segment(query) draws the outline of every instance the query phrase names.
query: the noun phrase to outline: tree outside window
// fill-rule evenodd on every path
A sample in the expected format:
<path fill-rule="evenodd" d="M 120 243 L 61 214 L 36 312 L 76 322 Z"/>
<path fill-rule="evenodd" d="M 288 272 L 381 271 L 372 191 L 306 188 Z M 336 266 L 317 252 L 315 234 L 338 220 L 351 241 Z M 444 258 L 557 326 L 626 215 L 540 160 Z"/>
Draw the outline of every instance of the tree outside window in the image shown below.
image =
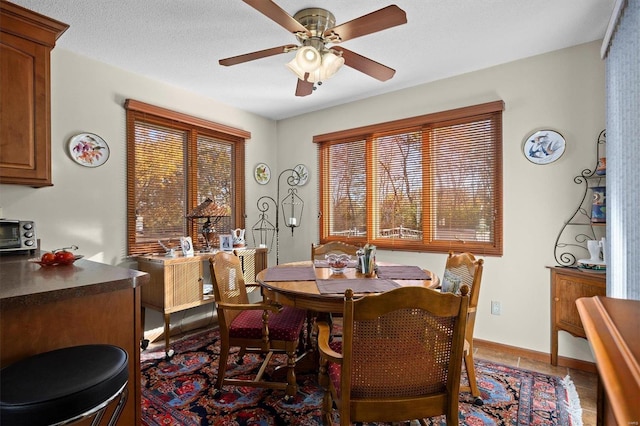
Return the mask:
<path fill-rule="evenodd" d="M 374 243 L 381 248 L 418 251 L 472 251 L 488 255 L 502 255 L 502 129 L 501 122 L 503 102 L 485 104 L 315 137 L 319 151 L 321 227 L 321 242 L 333 240 L 349 240 L 354 244 Z"/>
<path fill-rule="evenodd" d="M 161 244 L 176 247 L 181 236 L 191 236 L 197 248 L 204 247 L 205 243 L 200 231 L 205 219 L 187 219 L 187 215 L 196 206 L 208 198 L 229 212 L 228 216 L 216 218 L 216 227 L 223 233 L 228 233 L 230 229 L 244 226 L 244 143 L 249 133 L 128 99 L 125 106 L 127 110 L 128 169 L 128 251 L 130 255 L 161 251 Z"/>

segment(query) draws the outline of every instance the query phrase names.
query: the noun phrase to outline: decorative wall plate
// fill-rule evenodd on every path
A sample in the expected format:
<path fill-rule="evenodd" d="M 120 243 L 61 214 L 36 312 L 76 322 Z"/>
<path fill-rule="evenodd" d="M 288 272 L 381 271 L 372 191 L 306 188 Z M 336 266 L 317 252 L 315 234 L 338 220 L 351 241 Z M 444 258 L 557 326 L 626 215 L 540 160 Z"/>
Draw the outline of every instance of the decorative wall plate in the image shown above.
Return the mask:
<path fill-rule="evenodd" d="M 263 185 L 269 183 L 271 176 L 270 167 L 264 163 L 258 163 L 254 171 L 254 175 L 255 179 L 258 183 Z"/>
<path fill-rule="evenodd" d="M 297 185 L 302 186 L 306 184 L 308 180 L 309 176 L 309 174 L 308 170 L 306 166 L 302 164 L 299 164 L 294 167 L 294 171 L 297 172 L 298 175 L 300 179 Z"/>
<path fill-rule="evenodd" d="M 548 164 L 554 162 L 562 156 L 565 150 L 565 139 L 561 134 L 553 130 L 549 130 L 545 129 L 534 132 L 526 138 L 523 144 L 523 153 L 528 160 L 536 164 Z"/>
<path fill-rule="evenodd" d="M 97 167 L 102 165 L 108 160 L 110 152 L 108 145 L 100 136 L 90 133 L 81 133 L 71 138 L 68 148 L 71 158 L 77 163 L 86 167 Z"/>

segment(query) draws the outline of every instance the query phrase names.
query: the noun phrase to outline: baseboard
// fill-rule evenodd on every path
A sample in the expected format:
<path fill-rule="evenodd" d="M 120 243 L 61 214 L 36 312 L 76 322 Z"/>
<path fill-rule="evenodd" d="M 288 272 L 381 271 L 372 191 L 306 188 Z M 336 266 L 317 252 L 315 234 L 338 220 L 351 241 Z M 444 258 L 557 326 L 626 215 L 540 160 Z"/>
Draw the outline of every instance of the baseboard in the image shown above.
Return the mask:
<path fill-rule="evenodd" d="M 515 356 L 522 357 L 537 361 L 544 362 L 550 364 L 551 362 L 551 355 L 548 353 L 531 350 L 499 343 L 478 339 L 474 339 L 474 347 L 499 351 Z M 597 374 L 597 368 L 595 363 L 572 358 L 559 356 L 558 359 L 558 366 L 565 367 Z"/>

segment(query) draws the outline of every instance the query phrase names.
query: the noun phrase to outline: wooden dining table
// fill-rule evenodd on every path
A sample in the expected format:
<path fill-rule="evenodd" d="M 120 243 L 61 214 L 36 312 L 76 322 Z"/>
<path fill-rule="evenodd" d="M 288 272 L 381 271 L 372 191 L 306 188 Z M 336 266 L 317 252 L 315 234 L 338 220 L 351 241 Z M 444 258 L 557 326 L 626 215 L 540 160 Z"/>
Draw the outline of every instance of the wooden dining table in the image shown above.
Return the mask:
<path fill-rule="evenodd" d="M 280 304 L 322 313 L 343 313 L 344 293 L 347 288 L 351 288 L 357 295 L 361 295 L 381 293 L 402 286 L 421 286 L 429 288 L 437 288 L 440 282 L 437 275 L 429 271 L 416 266 L 385 263 L 378 263 L 375 275 L 371 277 L 367 277 L 355 269 L 355 262 L 342 273 L 334 274 L 325 262 L 302 261 L 270 267 L 257 274 L 256 279 L 260 286 L 265 297 Z"/>
<path fill-rule="evenodd" d="M 383 263 L 377 263 L 375 274 L 369 277 L 357 271 L 353 262 L 340 274 L 333 273 L 324 261 L 301 261 L 267 268 L 256 275 L 256 280 L 260 286 L 264 297 L 280 304 L 307 310 L 318 320 L 327 322 L 332 327 L 332 314 L 343 314 L 345 289 L 351 288 L 356 295 L 379 294 L 401 286 L 422 286 L 428 288 L 437 288 L 440 283 L 438 276 L 431 272 L 415 266 Z M 301 373 L 317 373 L 319 365 L 319 356 L 315 343 L 309 338 L 305 342 L 301 342 L 301 353 L 296 362 L 296 372 Z M 308 321 L 306 336 L 311 336 L 312 321 Z M 286 369 L 282 368 L 279 374 L 285 374 Z"/>

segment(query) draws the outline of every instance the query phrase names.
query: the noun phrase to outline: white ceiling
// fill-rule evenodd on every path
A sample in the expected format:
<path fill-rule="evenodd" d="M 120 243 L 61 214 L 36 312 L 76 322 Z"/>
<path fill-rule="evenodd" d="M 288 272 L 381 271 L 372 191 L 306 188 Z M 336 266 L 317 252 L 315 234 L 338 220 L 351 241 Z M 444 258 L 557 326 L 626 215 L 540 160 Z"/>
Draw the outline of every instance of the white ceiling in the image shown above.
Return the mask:
<path fill-rule="evenodd" d="M 346 66 L 308 97 L 295 97 L 296 77 L 285 66 L 295 53 L 288 53 L 228 67 L 219 66 L 218 59 L 297 42 L 294 35 L 240 0 L 11 0 L 15 3 L 71 25 L 58 41 L 57 46 L 117 67 L 180 87 L 227 104 L 276 120 L 388 92 L 603 38 L 615 0 L 396 0 L 395 4 L 407 12 L 407 24 L 344 42 L 346 48 L 395 69 L 397 74 L 390 80 L 381 82 Z M 330 10 L 340 24 L 392 4 L 393 0 L 276 0 L 277 4 L 290 14 L 307 7 L 320 7 Z"/>

